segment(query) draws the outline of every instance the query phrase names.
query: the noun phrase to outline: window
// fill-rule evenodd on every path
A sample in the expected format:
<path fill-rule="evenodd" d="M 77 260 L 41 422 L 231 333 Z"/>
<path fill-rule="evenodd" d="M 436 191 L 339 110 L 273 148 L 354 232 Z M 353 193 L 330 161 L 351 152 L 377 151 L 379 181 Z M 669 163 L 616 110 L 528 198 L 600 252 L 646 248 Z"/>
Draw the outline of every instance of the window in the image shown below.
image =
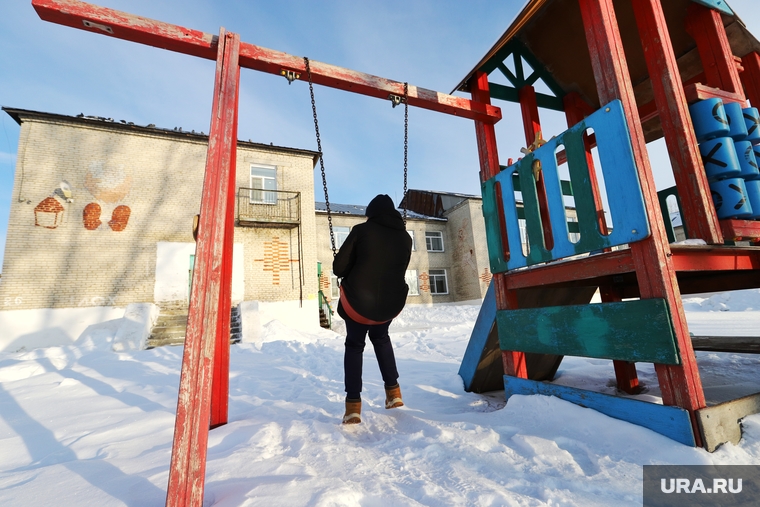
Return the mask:
<path fill-rule="evenodd" d="M 408 296 L 415 296 L 419 295 L 418 281 L 417 276 L 417 270 L 406 270 L 405 279 L 406 283 L 409 287 Z"/>
<path fill-rule="evenodd" d="M 350 232 L 350 227 L 346 226 L 333 226 L 333 231 L 335 239 L 335 245 L 336 249 L 340 249 L 340 248 L 345 241 L 348 236 Z"/>
<path fill-rule="evenodd" d="M 277 204 L 277 195 L 275 191 L 277 190 L 276 169 L 274 166 L 251 165 L 250 183 L 251 189 L 251 203 L 270 204 Z M 270 192 L 265 191 L 270 189 Z"/>
<path fill-rule="evenodd" d="M 340 296 L 339 290 L 338 279 L 336 275 L 331 271 L 330 272 L 331 294 L 331 298 L 333 301 L 337 300 Z"/>
<path fill-rule="evenodd" d="M 425 235 L 426 239 L 426 243 L 427 251 L 434 252 L 443 252 L 444 250 L 442 232 L 438 231 L 426 231 Z"/>
<path fill-rule="evenodd" d="M 413 230 L 409 230 L 407 231 L 410 236 L 412 240 L 412 251 L 414 251 L 416 250 L 415 243 L 415 239 L 414 232 Z"/>
<path fill-rule="evenodd" d="M 444 270 L 434 270 L 429 270 L 430 282 L 430 290 L 431 294 L 448 294 L 446 271 Z"/>

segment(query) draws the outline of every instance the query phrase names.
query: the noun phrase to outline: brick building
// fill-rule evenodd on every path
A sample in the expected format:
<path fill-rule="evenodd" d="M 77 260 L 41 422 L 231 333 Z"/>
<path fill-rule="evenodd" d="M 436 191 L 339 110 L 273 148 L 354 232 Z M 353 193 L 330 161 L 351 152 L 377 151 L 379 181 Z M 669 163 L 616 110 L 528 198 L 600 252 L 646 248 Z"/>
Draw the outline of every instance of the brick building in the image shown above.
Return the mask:
<path fill-rule="evenodd" d="M 208 137 L 201 133 L 138 126 L 105 118 L 78 117 L 3 108 L 21 126 L 18 156 L 0 289 L 2 310 L 45 308 L 77 308 L 93 306 L 122 306 L 135 302 L 154 302 L 161 306 L 186 305 L 195 246 L 192 236 L 193 217 L 199 211 Z M 237 185 L 233 301 L 310 301 L 316 315 L 317 273 L 313 179 L 316 152 L 239 141 L 237 152 Z"/>

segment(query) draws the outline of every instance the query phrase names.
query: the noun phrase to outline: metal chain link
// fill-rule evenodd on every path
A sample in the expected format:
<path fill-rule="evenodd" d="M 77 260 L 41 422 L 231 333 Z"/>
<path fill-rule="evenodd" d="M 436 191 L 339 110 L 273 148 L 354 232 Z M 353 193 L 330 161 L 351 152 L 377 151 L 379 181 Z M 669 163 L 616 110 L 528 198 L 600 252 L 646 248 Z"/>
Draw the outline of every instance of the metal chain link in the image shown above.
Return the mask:
<path fill-rule="evenodd" d="M 408 164 L 408 83 L 404 82 L 404 108 L 405 106 L 404 115 L 404 177 L 403 200 L 404 204 L 403 209 L 403 222 L 406 227 L 408 203 L 406 199 L 407 195 L 407 186 Z"/>
<path fill-rule="evenodd" d="M 320 135 L 319 131 L 317 113 L 313 88 L 312 77 L 310 69 L 309 59 L 304 56 L 304 61 L 307 74 L 315 129 L 317 145 L 319 157 L 322 181 L 324 192 L 327 215 L 330 235 L 331 245 L 334 258 L 337 252 L 331 214 L 331 210 L 328 195 L 328 191 Z"/>

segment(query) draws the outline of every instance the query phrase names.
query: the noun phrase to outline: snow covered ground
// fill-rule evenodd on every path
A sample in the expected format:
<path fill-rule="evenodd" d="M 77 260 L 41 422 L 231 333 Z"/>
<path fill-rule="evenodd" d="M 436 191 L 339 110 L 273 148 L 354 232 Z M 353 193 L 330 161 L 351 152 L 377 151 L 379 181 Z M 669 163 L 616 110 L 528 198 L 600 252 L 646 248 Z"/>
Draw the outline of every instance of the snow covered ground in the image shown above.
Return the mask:
<path fill-rule="evenodd" d="M 744 436 L 739 445 L 724 445 L 714 453 L 686 447 L 650 431 L 552 397 L 515 395 L 506 405 L 501 392 L 488 395 L 465 393 L 457 371 L 479 309 L 475 306 L 409 307 L 391 325 L 406 408 L 384 410 L 382 382 L 370 346 L 365 353 L 363 424 L 343 427 L 342 336 L 322 329 L 296 330 L 277 320 L 267 323 L 259 341 L 231 347 L 230 423 L 210 432 L 205 505 L 328 506 L 625 506 L 641 506 L 643 464 L 760 464 L 760 414 L 744 419 Z M 96 344 L 99 334 L 70 346 L 0 354 L 0 506 L 161 506 L 165 502 L 182 347 L 116 353 Z M 754 335 L 760 323 L 760 291 L 745 291 L 684 300 L 693 334 Z M 760 356 L 698 352 L 698 361 L 708 396 L 760 391 Z M 614 394 L 611 361 L 565 358 L 556 382 Z M 640 364 L 639 376 L 648 389 L 641 397 L 655 401 L 659 396 L 654 369 Z"/>

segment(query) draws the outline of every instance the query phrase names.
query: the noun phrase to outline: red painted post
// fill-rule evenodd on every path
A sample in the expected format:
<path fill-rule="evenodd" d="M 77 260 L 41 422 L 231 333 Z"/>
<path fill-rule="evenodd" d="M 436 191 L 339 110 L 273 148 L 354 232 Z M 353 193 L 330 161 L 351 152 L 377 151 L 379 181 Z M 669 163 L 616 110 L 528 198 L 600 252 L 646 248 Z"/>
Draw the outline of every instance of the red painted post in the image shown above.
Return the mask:
<path fill-rule="evenodd" d="M 612 0 L 579 0 L 600 102 L 606 103 L 614 99 L 621 100 L 631 134 L 635 159 L 646 209 L 650 220 L 651 237 L 645 240 L 631 244 L 631 251 L 634 261 L 641 298 L 664 298 L 670 310 L 682 364 L 673 366 L 655 364 L 664 404 L 678 406 L 690 411 L 696 443 L 701 446 L 701 439 L 694 413 L 698 409 L 705 407 L 704 395 L 683 309 L 670 250 L 662 221 L 650 218 L 659 216 L 657 195 L 629 73 Z"/>
<path fill-rule="evenodd" d="M 535 143 L 537 136 L 542 134 L 535 90 L 533 86 L 528 85 L 521 88 L 518 92 L 520 103 L 524 129 L 526 140 L 526 147 L 529 147 Z M 544 178 L 543 172 L 539 172 L 536 184 L 537 196 L 544 238 L 544 244 L 547 250 L 551 250 L 554 246 L 553 235 Z"/>
<path fill-rule="evenodd" d="M 216 339 L 218 331 L 219 306 L 224 284 L 222 269 L 226 234 L 226 218 L 231 159 L 235 144 L 235 126 L 239 69 L 238 65 L 239 37 L 222 29 L 218 40 L 217 61 L 211 124 L 201 205 L 194 275 L 191 294 L 184 354 L 180 379 L 178 403 L 167 495 L 166 507 L 202 507 L 203 501 L 208 435 L 211 412 L 211 393 Z"/>
<path fill-rule="evenodd" d="M 752 107 L 760 107 L 760 55 L 756 52 L 752 52 L 742 57 L 742 64 L 745 70 L 739 75 L 744 86 L 747 98 L 749 98 Z"/>
<path fill-rule="evenodd" d="M 235 219 L 234 214 L 236 199 L 236 175 L 238 108 L 239 94 L 235 97 L 234 117 L 233 122 L 234 128 L 233 141 L 229 155 L 230 165 L 229 184 L 227 192 L 227 209 L 225 215 L 225 230 L 222 275 L 222 290 L 220 294 L 218 328 L 216 339 L 216 349 L 214 359 L 214 371 L 212 389 L 210 428 L 215 428 L 228 423 L 229 381 L 230 347 L 230 326 L 233 262 L 234 228 Z M 235 80 L 239 83 L 240 66 Z"/>
<path fill-rule="evenodd" d="M 485 181 L 498 174 L 500 170 L 496 141 L 495 128 L 492 124 L 476 120 L 475 125 L 479 157 L 481 181 Z M 518 308 L 516 291 L 507 289 L 505 274 L 496 273 L 493 279 L 496 295 L 497 309 L 514 309 Z M 502 356 L 504 364 L 505 374 L 521 378 L 527 378 L 527 367 L 524 353 L 515 351 L 503 351 Z M 485 105 L 490 105 L 490 95 L 487 74 L 477 71 L 470 86 L 473 102 Z M 501 202 L 496 205 L 501 206 Z"/>
<path fill-rule="evenodd" d="M 32 4 L 41 19 L 71 27 L 212 60 L 216 58 L 213 35 L 75 0 L 32 0 Z M 404 97 L 404 83 L 311 60 L 310 65 L 313 83 L 387 100 L 389 94 Z M 501 119 L 501 112 L 498 107 L 476 103 L 467 99 L 422 88 L 408 84 L 408 105 L 471 119 L 476 119 L 489 123 L 495 123 Z M 278 75 L 285 71 L 292 71 L 302 76 L 306 76 L 303 58 L 247 43 L 241 43 L 239 62 L 241 67 Z"/>
<path fill-rule="evenodd" d="M 690 238 L 702 239 L 709 244 L 723 244 L 723 238 L 715 211 L 706 175 L 697 146 L 697 142 L 687 105 L 684 89 L 660 0 L 632 0 L 633 7 L 655 97 L 657 108 L 683 208 L 682 217 Z"/>
<path fill-rule="evenodd" d="M 718 11 L 692 2 L 687 9 L 686 26 L 687 33 L 695 40 L 707 81 L 707 85 L 737 95 L 743 100 L 745 96 L 739 76 L 737 64 L 730 46 L 721 15 Z"/>

